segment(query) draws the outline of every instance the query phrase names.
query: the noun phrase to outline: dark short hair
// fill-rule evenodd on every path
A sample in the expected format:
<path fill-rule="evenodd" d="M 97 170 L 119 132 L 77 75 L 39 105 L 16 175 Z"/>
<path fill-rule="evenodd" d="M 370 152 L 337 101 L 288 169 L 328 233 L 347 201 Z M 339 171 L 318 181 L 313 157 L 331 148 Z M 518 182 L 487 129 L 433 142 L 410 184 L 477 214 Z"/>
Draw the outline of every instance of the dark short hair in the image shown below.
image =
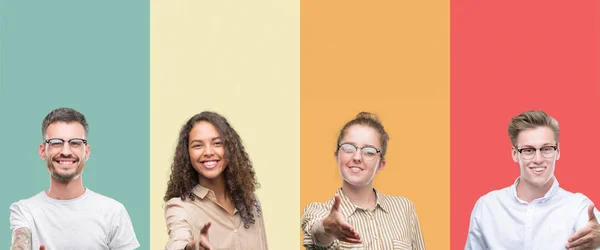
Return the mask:
<path fill-rule="evenodd" d="M 63 122 L 68 123 L 75 122 L 79 123 L 83 126 L 86 137 L 88 133 L 88 124 L 83 114 L 71 108 L 62 107 L 51 111 L 44 119 L 42 125 L 42 136 L 45 136 L 49 125 L 56 122 Z"/>

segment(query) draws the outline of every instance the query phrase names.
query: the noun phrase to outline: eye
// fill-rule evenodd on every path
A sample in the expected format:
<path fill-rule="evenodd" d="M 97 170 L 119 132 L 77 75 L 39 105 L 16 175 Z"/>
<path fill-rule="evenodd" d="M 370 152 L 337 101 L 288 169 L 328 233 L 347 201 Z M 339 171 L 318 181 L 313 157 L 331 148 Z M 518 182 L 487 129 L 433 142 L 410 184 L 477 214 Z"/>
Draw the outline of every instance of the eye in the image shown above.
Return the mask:
<path fill-rule="evenodd" d="M 544 147 L 540 149 L 542 150 L 540 151 L 547 153 L 554 151 L 554 148 L 552 147 Z"/>
<path fill-rule="evenodd" d="M 72 140 L 69 142 L 70 146 L 75 147 L 79 147 L 83 145 L 83 141 L 79 140 Z"/>
<path fill-rule="evenodd" d="M 50 139 L 48 142 L 49 145 L 53 147 L 62 146 L 62 145 L 64 142 L 60 139 Z"/>
<path fill-rule="evenodd" d="M 341 147 L 343 151 L 347 153 L 351 153 L 356 152 L 356 148 L 352 145 L 347 144 L 343 145 L 341 146 L 343 147 Z"/>
<path fill-rule="evenodd" d="M 202 145 L 200 144 L 194 144 L 190 147 L 197 149 L 202 148 Z"/>
<path fill-rule="evenodd" d="M 220 141 L 216 141 L 212 144 L 215 146 L 222 146 L 223 144 L 224 143 Z"/>
<path fill-rule="evenodd" d="M 531 154 L 535 152 L 535 150 L 531 148 L 524 148 L 526 149 L 522 149 L 522 153 L 529 154 Z"/>
<path fill-rule="evenodd" d="M 364 148 L 363 151 L 364 154 L 370 156 L 372 156 L 376 154 L 376 150 L 372 148 Z"/>

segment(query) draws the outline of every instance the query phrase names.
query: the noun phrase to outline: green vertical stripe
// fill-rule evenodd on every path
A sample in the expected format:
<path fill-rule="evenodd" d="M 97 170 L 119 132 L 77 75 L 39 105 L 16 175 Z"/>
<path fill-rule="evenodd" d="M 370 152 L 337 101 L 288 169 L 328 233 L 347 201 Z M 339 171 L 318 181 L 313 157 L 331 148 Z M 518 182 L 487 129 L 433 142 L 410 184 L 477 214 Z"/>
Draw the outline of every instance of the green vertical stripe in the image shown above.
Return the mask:
<path fill-rule="evenodd" d="M 115 199 L 124 204 L 131 217 L 142 249 L 149 249 L 149 54 L 149 1 L 15 1 L 1 0 L 0 5 L 0 186 L 0 207 L 4 212 L 0 214 L 0 249 L 10 245 L 8 209 L 12 202 L 30 197 L 49 187 L 49 177 L 44 162 L 38 157 L 37 149 L 41 139 L 41 125 L 43 117 L 52 109 L 64 106 L 75 108 L 86 116 L 90 125 L 89 140 L 92 151 L 83 176 L 84 185 L 95 191 Z"/>

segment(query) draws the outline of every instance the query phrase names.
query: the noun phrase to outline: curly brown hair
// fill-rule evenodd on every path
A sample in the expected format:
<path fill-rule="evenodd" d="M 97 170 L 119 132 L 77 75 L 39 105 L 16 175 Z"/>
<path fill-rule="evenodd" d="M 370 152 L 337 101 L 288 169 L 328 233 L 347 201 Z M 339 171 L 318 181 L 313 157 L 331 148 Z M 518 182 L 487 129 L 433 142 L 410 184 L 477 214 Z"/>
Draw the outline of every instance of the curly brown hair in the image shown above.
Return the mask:
<path fill-rule="evenodd" d="M 217 130 L 224 143 L 227 166 L 223 172 L 226 187 L 226 191 L 232 199 L 242 219 L 246 229 L 255 223 L 255 215 L 261 215 L 261 209 L 253 193 L 259 186 L 255 176 L 255 172 L 253 166 L 238 134 L 224 117 L 214 112 L 202 112 L 189 119 L 181 129 L 171 168 L 171 173 L 166 193 L 164 197 L 164 201 L 168 201 L 172 198 L 180 198 L 184 201 L 186 198 L 195 199 L 192 190 L 199 182 L 198 173 L 191 163 L 188 149 L 189 137 L 190 132 L 196 123 L 202 121 L 206 121 L 212 124 Z M 251 210 L 255 210 L 254 214 Z"/>

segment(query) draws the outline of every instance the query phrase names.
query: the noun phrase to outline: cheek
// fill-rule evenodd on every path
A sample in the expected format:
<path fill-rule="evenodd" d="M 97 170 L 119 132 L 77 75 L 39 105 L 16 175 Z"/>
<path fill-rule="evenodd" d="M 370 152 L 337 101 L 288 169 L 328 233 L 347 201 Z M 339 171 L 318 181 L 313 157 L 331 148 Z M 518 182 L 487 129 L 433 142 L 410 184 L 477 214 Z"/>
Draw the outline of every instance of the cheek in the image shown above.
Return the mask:
<path fill-rule="evenodd" d="M 220 148 L 215 148 L 215 153 L 220 157 L 224 159 L 225 157 L 225 148 L 223 147 L 218 147 Z"/>
<path fill-rule="evenodd" d="M 189 150 L 188 153 L 189 157 L 191 162 L 193 163 L 197 161 L 201 154 L 199 151 L 200 150 L 187 149 Z"/>

